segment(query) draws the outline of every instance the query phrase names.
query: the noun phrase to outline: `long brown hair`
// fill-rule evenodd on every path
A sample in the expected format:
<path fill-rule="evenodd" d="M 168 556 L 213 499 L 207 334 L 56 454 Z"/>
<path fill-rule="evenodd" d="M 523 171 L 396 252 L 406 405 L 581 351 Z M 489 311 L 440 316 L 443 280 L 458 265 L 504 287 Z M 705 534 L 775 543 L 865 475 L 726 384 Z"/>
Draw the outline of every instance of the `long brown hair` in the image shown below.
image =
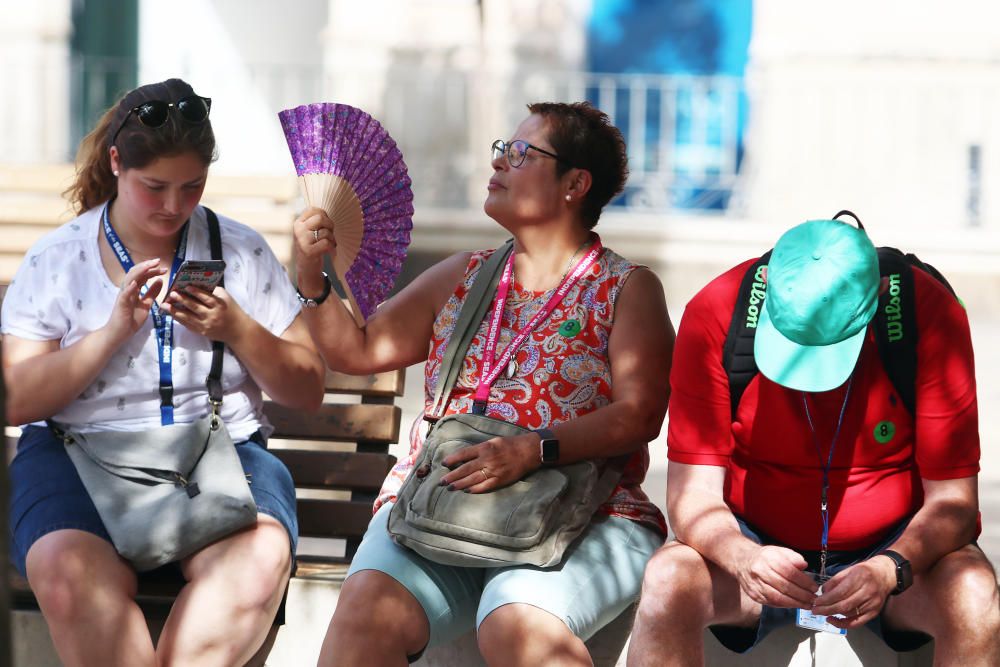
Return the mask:
<path fill-rule="evenodd" d="M 76 181 L 64 192 L 78 214 L 95 207 L 117 195 L 117 179 L 112 172 L 109 151 L 113 141 L 118 150 L 120 169 L 142 168 L 162 157 L 169 157 L 191 152 L 197 155 L 206 166 L 216 159 L 216 143 L 209 118 L 199 124 L 183 121 L 172 107 L 164 125 L 157 128 L 148 128 L 136 119 L 133 109 L 145 102 L 155 100 L 174 102 L 184 97 L 194 95 L 193 87 L 177 78 L 142 86 L 128 93 L 103 114 L 93 130 L 82 140 L 77 155 Z"/>

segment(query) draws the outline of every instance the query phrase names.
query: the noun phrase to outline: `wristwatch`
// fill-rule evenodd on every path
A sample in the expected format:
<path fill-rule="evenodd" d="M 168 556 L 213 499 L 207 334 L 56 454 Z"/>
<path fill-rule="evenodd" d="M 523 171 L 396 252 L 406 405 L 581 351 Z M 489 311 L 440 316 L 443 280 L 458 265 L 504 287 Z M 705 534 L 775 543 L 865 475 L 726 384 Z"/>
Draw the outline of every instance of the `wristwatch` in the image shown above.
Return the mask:
<path fill-rule="evenodd" d="M 896 577 L 897 585 L 890 595 L 897 595 L 901 593 L 911 586 L 913 580 L 910 562 L 897 552 L 890 550 L 883 550 L 878 555 L 885 556 L 893 560 L 896 566 Z"/>
<path fill-rule="evenodd" d="M 303 308 L 313 308 L 317 307 L 325 301 L 330 295 L 332 288 L 331 280 L 326 272 L 322 272 L 324 283 L 322 294 L 317 297 L 307 297 L 302 294 L 296 286 L 297 297 Z"/>
<path fill-rule="evenodd" d="M 543 428 L 534 430 L 541 437 L 540 446 L 540 460 L 543 465 L 558 463 L 559 457 L 559 440 L 551 430 Z"/>

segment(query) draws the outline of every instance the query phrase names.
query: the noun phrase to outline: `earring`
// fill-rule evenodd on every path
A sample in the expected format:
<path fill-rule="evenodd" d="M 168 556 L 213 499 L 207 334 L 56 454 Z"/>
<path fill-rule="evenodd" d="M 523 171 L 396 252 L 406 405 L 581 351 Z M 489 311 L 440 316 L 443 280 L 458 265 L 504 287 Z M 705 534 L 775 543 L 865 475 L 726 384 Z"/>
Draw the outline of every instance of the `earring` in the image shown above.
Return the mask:
<path fill-rule="evenodd" d="M 113 172 L 112 172 L 115 177 L 119 177 L 119 171 L 117 170 L 113 170 Z"/>
<path fill-rule="evenodd" d="M 570 194 L 566 194 L 568 195 L 565 195 L 565 200 L 568 202 L 572 201 L 572 197 Z"/>

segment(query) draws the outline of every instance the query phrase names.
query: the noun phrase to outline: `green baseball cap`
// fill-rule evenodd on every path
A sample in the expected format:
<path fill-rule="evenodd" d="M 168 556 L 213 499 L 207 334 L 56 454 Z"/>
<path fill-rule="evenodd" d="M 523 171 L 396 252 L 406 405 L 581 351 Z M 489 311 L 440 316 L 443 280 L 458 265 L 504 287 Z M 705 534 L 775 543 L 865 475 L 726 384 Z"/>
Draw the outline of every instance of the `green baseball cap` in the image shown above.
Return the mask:
<path fill-rule="evenodd" d="M 866 335 L 867 326 L 876 312 L 880 280 L 877 252 L 864 230 L 836 220 L 811 220 L 794 227 L 782 235 L 775 246 L 768 264 L 766 296 L 755 336 L 754 353 L 758 368 L 769 379 L 788 388 L 810 392 L 828 391 L 842 385 L 853 371 Z"/>

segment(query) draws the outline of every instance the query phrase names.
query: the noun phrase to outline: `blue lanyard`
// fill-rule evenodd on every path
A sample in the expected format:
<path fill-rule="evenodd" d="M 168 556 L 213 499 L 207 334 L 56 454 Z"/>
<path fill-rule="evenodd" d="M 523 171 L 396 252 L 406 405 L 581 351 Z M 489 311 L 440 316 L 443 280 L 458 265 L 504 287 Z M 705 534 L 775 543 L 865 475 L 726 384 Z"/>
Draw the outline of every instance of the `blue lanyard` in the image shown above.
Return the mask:
<path fill-rule="evenodd" d="M 163 312 L 154 301 L 151 308 L 158 349 L 159 367 L 159 385 L 161 425 L 174 424 L 173 406 L 172 361 L 173 331 L 173 317 Z M 134 265 L 132 258 L 112 226 L 109 217 L 110 202 L 104 208 L 102 218 L 104 234 L 126 274 Z M 169 278 L 166 284 L 169 285 L 185 257 L 188 226 L 187 221 L 183 227 L 173 262 Z M 147 289 L 143 285 L 141 295 Z"/>
<path fill-rule="evenodd" d="M 829 474 L 835 449 L 843 421 L 851 390 L 853 379 L 853 374 L 849 379 L 836 427 L 827 458 L 824 465 L 822 452 L 819 441 L 809 409 L 807 398 L 805 392 L 801 393 L 802 400 L 813 441 L 822 467 L 821 519 L 822 525 L 820 563 L 820 578 L 824 579 L 826 575 L 826 564 L 828 549 L 829 523 L 828 498 L 829 486 Z"/>

